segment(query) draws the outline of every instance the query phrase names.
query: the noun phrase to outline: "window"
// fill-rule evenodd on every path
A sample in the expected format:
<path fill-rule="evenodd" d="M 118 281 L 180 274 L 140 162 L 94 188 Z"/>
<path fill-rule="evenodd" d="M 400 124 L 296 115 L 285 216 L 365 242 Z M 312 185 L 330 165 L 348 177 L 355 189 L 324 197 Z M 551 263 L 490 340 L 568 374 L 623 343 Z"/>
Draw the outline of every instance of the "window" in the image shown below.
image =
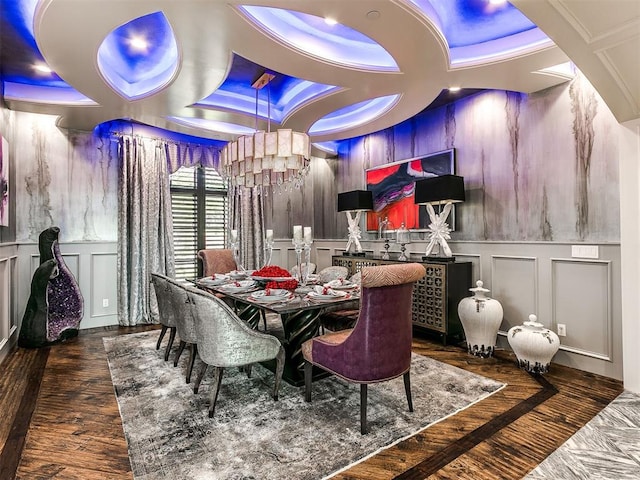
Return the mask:
<path fill-rule="evenodd" d="M 176 278 L 181 279 L 193 278 L 202 274 L 198 270 L 197 251 L 206 248 L 224 248 L 226 241 L 228 202 L 226 184 L 218 173 L 212 168 L 198 167 L 182 167 L 170 176 L 170 186 L 171 194 Z"/>

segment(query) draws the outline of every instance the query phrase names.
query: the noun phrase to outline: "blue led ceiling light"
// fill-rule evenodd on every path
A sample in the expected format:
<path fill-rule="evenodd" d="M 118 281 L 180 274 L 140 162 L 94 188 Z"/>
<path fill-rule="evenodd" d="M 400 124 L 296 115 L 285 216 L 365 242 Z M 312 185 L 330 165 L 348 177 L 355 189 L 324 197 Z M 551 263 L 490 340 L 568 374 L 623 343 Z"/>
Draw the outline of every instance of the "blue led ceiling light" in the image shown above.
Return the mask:
<path fill-rule="evenodd" d="M 389 110 L 398 100 L 401 95 L 395 94 L 361 102 L 342 108 L 331 113 L 316 121 L 309 130 L 309 135 L 321 135 L 352 128 L 365 124 L 379 117 Z"/>
<path fill-rule="evenodd" d="M 178 47 L 171 27 L 163 12 L 156 12 L 133 20 L 117 28 L 108 35 L 98 49 L 98 66 L 105 79 L 112 88 L 123 97 L 129 100 L 146 96 L 156 91 L 170 82 L 178 68 Z M 140 41 L 141 45 L 136 45 L 135 40 Z"/>
<path fill-rule="evenodd" d="M 197 118 L 181 117 L 171 116 L 173 117 L 167 117 L 167 119 L 177 124 L 211 131 L 237 135 L 249 135 L 254 133 L 255 129 L 244 126 L 225 122 Z"/>
<path fill-rule="evenodd" d="M 274 121 L 280 123 L 292 112 L 307 102 L 334 91 L 340 87 L 317 83 L 289 77 L 287 82 L 283 84 L 276 93 L 271 92 L 270 118 Z M 192 106 L 206 108 L 221 108 L 254 116 L 256 112 L 256 90 L 245 82 L 238 82 L 227 79 L 215 92 Z M 267 120 L 269 111 L 269 105 L 266 91 L 260 91 L 258 101 L 258 117 Z"/>
<path fill-rule="evenodd" d="M 268 7 L 250 6 L 245 5 L 238 8 L 246 17 L 279 41 L 307 54 L 330 62 L 346 66 L 379 71 L 399 71 L 399 67 L 393 58 L 384 48 L 367 36 L 341 24 L 329 25 L 321 17 L 288 10 Z"/>
<path fill-rule="evenodd" d="M 450 49 L 450 55 L 452 64 L 484 60 L 494 57 L 512 55 L 527 49 L 533 49 L 547 45 L 551 41 L 525 16 L 515 7 L 508 2 L 496 5 L 489 0 L 409 0 L 440 29 L 445 38 Z"/>

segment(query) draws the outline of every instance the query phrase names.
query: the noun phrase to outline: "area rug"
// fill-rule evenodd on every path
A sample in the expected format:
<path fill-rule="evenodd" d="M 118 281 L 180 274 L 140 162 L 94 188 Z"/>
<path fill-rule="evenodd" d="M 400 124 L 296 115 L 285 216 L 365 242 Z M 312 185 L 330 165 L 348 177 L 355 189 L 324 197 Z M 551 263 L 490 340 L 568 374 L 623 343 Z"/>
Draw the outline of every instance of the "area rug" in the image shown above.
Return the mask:
<path fill-rule="evenodd" d="M 359 386 L 330 377 L 314 382 L 312 403 L 305 403 L 302 388 L 282 383 L 279 402 L 272 399 L 273 374 L 259 365 L 254 366 L 251 377 L 237 369 L 226 369 L 219 395 L 214 419 L 207 415 L 212 370 L 204 380 L 197 395 L 185 381 L 185 367 L 188 355 L 184 354 L 178 367 L 163 360 L 163 349 L 155 350 L 158 331 L 103 338 L 127 441 L 132 471 L 136 480 L 167 479 L 282 479 L 295 480 L 327 478 L 496 392 L 505 385 L 420 355 L 413 354 L 411 376 L 414 412 L 408 411 L 402 378 L 369 386 L 368 416 L 370 433 L 363 436 L 359 430 Z M 197 361 L 194 372 L 201 366 Z"/>

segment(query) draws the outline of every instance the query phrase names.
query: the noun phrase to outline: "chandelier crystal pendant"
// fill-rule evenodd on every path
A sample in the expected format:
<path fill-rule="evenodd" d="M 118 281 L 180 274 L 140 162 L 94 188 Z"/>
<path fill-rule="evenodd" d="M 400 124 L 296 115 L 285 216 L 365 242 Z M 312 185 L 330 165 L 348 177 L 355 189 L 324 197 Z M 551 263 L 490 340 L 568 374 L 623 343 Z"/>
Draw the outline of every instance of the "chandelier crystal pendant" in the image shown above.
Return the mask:
<path fill-rule="evenodd" d="M 235 141 L 230 142 L 221 150 L 221 173 L 224 178 L 228 178 L 233 186 L 255 187 L 282 186 L 289 182 L 297 188 L 301 187 L 310 167 L 310 142 L 307 134 L 287 129 L 280 129 L 270 132 L 270 88 L 268 88 L 268 128 L 267 132 L 258 130 L 257 126 L 258 118 L 258 91 L 268 85 L 275 77 L 274 73 L 264 72 L 251 86 L 256 89 L 256 124 L 255 133 L 238 137 Z"/>

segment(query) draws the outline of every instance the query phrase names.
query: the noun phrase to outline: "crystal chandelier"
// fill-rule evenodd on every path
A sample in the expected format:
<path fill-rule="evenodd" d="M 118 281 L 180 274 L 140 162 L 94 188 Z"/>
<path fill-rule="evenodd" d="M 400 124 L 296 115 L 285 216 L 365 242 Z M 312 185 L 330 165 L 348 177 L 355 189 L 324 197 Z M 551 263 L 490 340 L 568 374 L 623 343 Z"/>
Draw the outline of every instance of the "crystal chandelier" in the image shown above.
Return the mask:
<path fill-rule="evenodd" d="M 304 178 L 309 171 L 310 145 L 308 134 L 287 129 L 280 129 L 270 132 L 270 88 L 268 88 L 268 128 L 267 132 L 257 130 L 258 112 L 258 91 L 271 82 L 275 75 L 265 71 L 251 86 L 256 89 L 256 129 L 255 133 L 238 137 L 235 141 L 230 142 L 221 150 L 221 173 L 224 178 L 228 178 L 233 186 L 243 186 L 248 187 L 282 185 L 289 182 L 297 188 L 301 188 Z"/>

